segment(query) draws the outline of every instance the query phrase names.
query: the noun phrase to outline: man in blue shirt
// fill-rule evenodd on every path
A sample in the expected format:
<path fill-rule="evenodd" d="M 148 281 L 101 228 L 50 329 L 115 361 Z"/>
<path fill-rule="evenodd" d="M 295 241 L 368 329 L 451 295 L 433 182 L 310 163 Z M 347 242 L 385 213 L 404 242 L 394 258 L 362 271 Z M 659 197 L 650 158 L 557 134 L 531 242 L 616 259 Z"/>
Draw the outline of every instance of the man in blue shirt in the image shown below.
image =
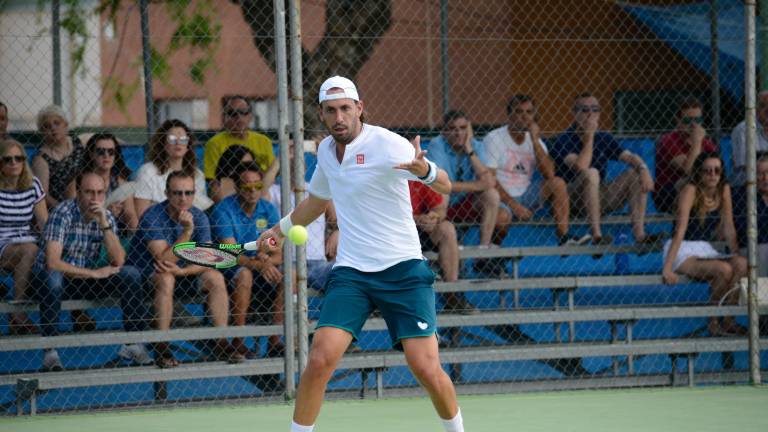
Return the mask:
<path fill-rule="evenodd" d="M 280 221 L 279 213 L 273 204 L 262 198 L 266 192 L 260 167 L 254 162 L 240 164 L 236 170 L 236 193 L 224 199 L 213 208 L 212 221 L 216 241 L 229 244 L 244 243 L 258 239 L 262 232 Z M 223 270 L 232 298 L 232 316 L 234 325 L 245 325 L 248 308 L 253 297 L 255 313 L 259 316 L 273 315 L 272 323 L 283 323 L 283 290 L 279 288 L 283 273 L 278 268 L 282 261 L 280 248 L 273 255 L 269 256 L 264 252 L 247 252 L 239 257 L 239 266 Z M 269 338 L 268 355 L 278 356 L 283 354 L 279 336 L 274 335 Z M 256 358 L 258 355 L 249 351 L 242 338 L 233 338 L 233 347 L 248 358 Z"/>
<path fill-rule="evenodd" d="M 180 261 L 173 253 L 172 248 L 175 244 L 188 241 L 211 242 L 210 228 L 207 216 L 201 211 L 193 206 L 195 191 L 195 183 L 192 175 L 181 171 L 175 171 L 169 174 L 166 183 L 166 200 L 148 208 L 141 218 L 137 232 L 132 240 L 130 262 L 140 268 L 154 288 L 154 302 L 156 327 L 160 330 L 169 330 L 171 324 L 174 292 L 193 293 L 200 289 L 208 295 L 208 310 L 214 327 L 226 327 L 228 318 L 228 299 L 224 278 L 220 272 L 213 269 Z M 234 350 L 223 337 L 218 342 L 214 353 L 218 359 L 234 363 L 245 361 L 245 357 Z M 156 363 L 160 368 L 175 367 L 178 363 L 171 353 L 167 343 L 155 343 Z"/>
<path fill-rule="evenodd" d="M 428 149 L 428 158 L 445 170 L 452 184 L 452 189 L 448 199 L 447 219 L 455 223 L 479 224 L 480 248 L 498 247 L 504 238 L 494 238 L 498 214 L 500 209 L 500 197 L 492 171 L 486 167 L 484 148 L 479 140 L 474 139 L 471 122 L 467 114 L 459 110 L 452 110 L 443 115 L 443 129 L 441 135 L 431 140 Z M 502 265 L 496 260 L 479 260 L 475 266 L 477 270 L 486 273 L 495 273 Z M 460 307 L 469 306 L 463 303 Z"/>
<path fill-rule="evenodd" d="M 574 114 L 575 120 L 572 126 L 554 140 L 550 152 L 553 156 L 557 169 L 557 176 L 561 177 L 567 182 L 572 212 L 579 216 L 588 216 L 594 244 L 609 244 L 611 240 L 610 236 L 602 234 L 600 222 L 602 215 L 623 207 L 624 203 L 629 202 L 630 214 L 634 238 L 637 242 L 650 243 L 660 241 L 664 234 L 646 235 L 644 224 L 647 199 L 647 193 L 653 191 L 654 183 L 647 166 L 641 157 L 623 149 L 610 133 L 598 131 L 601 107 L 596 97 L 586 92 L 576 97 L 574 103 Z M 608 164 L 612 160 L 624 162 L 632 167 L 610 182 L 605 182 Z"/>

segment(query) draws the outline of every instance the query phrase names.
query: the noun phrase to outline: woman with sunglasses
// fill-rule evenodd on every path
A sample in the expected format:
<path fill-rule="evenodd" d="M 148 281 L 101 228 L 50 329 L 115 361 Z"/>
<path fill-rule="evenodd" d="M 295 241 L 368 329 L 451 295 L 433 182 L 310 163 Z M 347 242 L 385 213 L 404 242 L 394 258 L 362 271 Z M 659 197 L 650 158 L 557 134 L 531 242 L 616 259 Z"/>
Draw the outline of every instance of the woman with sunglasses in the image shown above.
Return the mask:
<path fill-rule="evenodd" d="M 130 168 L 126 165 L 116 136 L 110 133 L 96 133 L 87 140 L 82 172 L 93 172 L 101 176 L 108 188 L 107 193 L 107 202 L 111 202 L 108 208 L 118 222 L 122 231 L 126 229 L 134 230 L 138 224 L 138 219 L 134 206 L 132 194 L 124 199 L 110 200 L 110 195 L 120 187 L 126 184 L 132 172 Z M 75 194 L 75 185 L 74 181 L 70 183 L 71 193 Z"/>
<path fill-rule="evenodd" d="M 25 151 L 22 145 L 14 140 L 7 139 L 0 142 L 0 266 L 5 270 L 13 272 L 14 288 L 14 300 L 19 301 L 25 300 L 32 276 L 31 269 L 38 252 L 36 232 L 41 232 L 48 218 L 47 206 L 44 199 L 46 194 L 38 178 L 34 177 L 28 164 Z M 36 333 L 37 329 L 23 312 L 16 312 L 11 314 L 9 322 L 9 333 L 17 335 Z M 34 232 L 32 226 L 33 220 L 35 227 Z"/>
<path fill-rule="evenodd" d="M 723 162 L 719 154 L 711 152 L 700 153 L 694 162 L 689 181 L 681 190 L 679 194 L 674 236 L 664 244 L 663 280 L 667 284 L 676 284 L 678 280 L 677 274 L 683 274 L 692 279 L 707 281 L 710 285 L 710 302 L 714 304 L 726 303 L 733 304 L 737 302 L 737 296 L 727 295 L 729 291 L 746 273 L 747 263 L 744 257 L 732 255 L 722 255 L 712 246 L 711 242 L 724 239 L 731 252 L 739 251 L 733 217 L 731 189 L 723 172 Z M 712 317 L 709 322 L 708 329 L 712 336 L 743 335 L 747 334 L 746 329 L 738 324 L 733 317 Z"/>
<path fill-rule="evenodd" d="M 42 135 L 43 143 L 39 153 L 33 158 L 32 165 L 33 174 L 39 179 L 46 193 L 46 202 L 49 208 L 53 208 L 65 199 L 71 198 L 75 195 L 68 195 L 68 185 L 79 172 L 84 150 L 82 143 L 76 136 L 70 135 L 67 118 L 62 108 L 56 105 L 51 105 L 42 109 L 37 116 L 37 128 Z"/>
<path fill-rule="evenodd" d="M 235 181 L 237 177 L 236 172 L 237 167 L 242 163 L 254 162 L 255 158 L 253 152 L 244 146 L 238 145 L 233 145 L 226 150 L 219 159 L 215 173 L 215 178 L 209 182 L 209 193 L 214 202 L 217 203 L 228 196 L 233 195 L 236 191 Z"/>
<path fill-rule="evenodd" d="M 136 177 L 135 195 L 134 203 L 137 216 L 141 217 L 148 207 L 165 200 L 165 189 L 166 179 L 171 172 L 180 170 L 193 176 L 195 180 L 195 195 L 194 206 L 202 210 L 206 210 L 213 204 L 206 194 L 205 179 L 202 172 L 196 167 L 197 163 L 196 156 L 193 148 L 194 142 L 188 126 L 178 119 L 171 119 L 165 121 L 152 136 L 149 143 L 149 148 L 146 158 L 147 162 L 139 168 Z"/>

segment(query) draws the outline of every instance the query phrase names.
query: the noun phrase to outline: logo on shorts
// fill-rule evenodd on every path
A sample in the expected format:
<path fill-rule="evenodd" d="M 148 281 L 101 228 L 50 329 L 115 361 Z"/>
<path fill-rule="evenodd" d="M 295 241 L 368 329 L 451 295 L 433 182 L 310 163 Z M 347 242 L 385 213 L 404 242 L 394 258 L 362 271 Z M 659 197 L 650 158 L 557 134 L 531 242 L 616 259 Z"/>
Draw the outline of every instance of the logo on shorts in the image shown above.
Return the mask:
<path fill-rule="evenodd" d="M 364 158 L 365 160 L 364 154 L 357 154 L 356 157 L 356 163 L 359 164 L 364 164 L 365 162 Z"/>
<path fill-rule="evenodd" d="M 420 329 L 425 330 L 429 327 L 429 324 L 425 322 L 418 321 L 417 324 Z"/>

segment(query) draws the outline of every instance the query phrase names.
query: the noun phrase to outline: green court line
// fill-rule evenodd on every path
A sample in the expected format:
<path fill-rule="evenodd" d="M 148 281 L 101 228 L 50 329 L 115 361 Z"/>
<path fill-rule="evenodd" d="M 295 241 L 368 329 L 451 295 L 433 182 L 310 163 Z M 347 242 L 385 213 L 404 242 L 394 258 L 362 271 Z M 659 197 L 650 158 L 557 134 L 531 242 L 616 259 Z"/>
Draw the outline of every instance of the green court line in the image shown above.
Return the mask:
<path fill-rule="evenodd" d="M 730 430 L 745 432 L 768 431 L 768 387 L 701 387 L 697 388 L 673 388 L 510 394 L 460 397 L 466 432 L 495 432 L 499 431 L 554 432 L 702 432 Z M 163 409 L 149 409 L 89 414 L 44 415 L 31 418 L 0 417 L 0 432 L 156 432 L 164 431 L 203 432 L 269 431 L 287 432 L 292 409 L 291 405 L 261 405 L 255 404 L 226 407 Z M 319 432 L 381 432 L 388 431 L 439 432 L 443 430 L 427 398 L 395 398 L 380 400 L 326 402 L 315 430 Z"/>

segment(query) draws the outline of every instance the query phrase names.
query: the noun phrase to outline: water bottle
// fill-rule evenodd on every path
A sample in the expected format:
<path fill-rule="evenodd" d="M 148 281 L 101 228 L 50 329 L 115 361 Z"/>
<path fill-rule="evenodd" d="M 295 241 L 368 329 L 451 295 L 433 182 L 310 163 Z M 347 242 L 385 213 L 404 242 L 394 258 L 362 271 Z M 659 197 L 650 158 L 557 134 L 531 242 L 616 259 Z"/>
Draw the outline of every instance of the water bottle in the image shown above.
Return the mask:
<path fill-rule="evenodd" d="M 615 269 L 615 273 L 618 275 L 624 275 L 629 274 L 629 257 L 627 253 L 623 252 L 619 252 L 614 255 Z M 629 239 L 627 235 L 622 233 L 616 237 L 615 244 L 618 245 L 625 245 L 629 243 Z"/>

